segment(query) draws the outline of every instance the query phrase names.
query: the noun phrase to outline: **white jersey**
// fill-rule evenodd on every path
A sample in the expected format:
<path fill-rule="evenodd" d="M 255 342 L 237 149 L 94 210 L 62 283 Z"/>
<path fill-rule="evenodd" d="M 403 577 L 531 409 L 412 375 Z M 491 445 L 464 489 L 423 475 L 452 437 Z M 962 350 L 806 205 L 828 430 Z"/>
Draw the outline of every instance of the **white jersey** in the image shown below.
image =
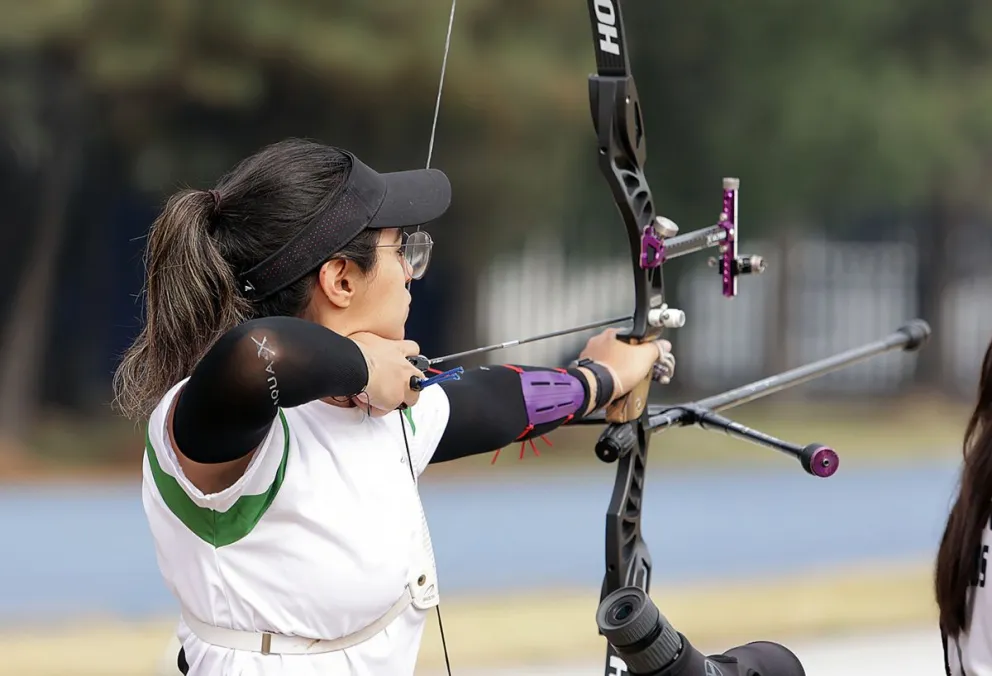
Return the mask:
<path fill-rule="evenodd" d="M 992 518 L 983 530 L 982 540 L 979 551 L 974 554 L 979 557 L 979 567 L 978 576 L 970 590 L 971 615 L 967 632 L 957 637 L 944 637 L 945 667 L 949 676 L 992 676 L 992 593 L 992 570 L 989 566 L 989 555 L 992 544 Z"/>
<path fill-rule="evenodd" d="M 155 544 L 160 570 L 169 589 L 192 618 L 218 627 L 330 640 L 355 633 L 381 617 L 403 594 L 419 551 L 430 548 L 420 498 L 408 465 L 401 418 L 402 414 L 416 477 L 427 467 L 448 421 L 449 403 L 441 387 L 426 388 L 414 408 L 373 419 L 357 408 L 340 408 L 318 401 L 281 411 L 241 479 L 223 492 L 205 495 L 189 482 L 181 470 L 170 440 L 168 416 L 181 382 L 168 392 L 150 418 L 143 469 L 143 502 Z M 193 676 L 284 674 L 332 676 L 400 675 L 413 674 L 427 612 L 411 605 L 379 634 L 361 644 L 341 651 L 302 655 L 270 655 L 206 645 L 180 620 L 178 631 Z"/>

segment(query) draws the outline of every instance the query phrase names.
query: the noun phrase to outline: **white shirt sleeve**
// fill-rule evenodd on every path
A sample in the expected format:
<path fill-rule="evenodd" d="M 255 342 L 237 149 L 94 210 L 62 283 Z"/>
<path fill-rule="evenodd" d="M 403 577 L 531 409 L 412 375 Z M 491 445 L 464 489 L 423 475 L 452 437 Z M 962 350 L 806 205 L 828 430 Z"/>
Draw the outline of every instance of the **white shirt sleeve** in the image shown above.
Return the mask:
<path fill-rule="evenodd" d="M 415 472 L 418 476 L 426 469 L 438 446 L 449 420 L 450 412 L 450 403 L 446 393 L 441 387 L 434 385 L 423 390 L 416 405 L 400 412 L 406 431 Z"/>
<path fill-rule="evenodd" d="M 269 490 L 275 480 L 289 448 L 289 434 L 282 415 L 277 416 L 265 438 L 259 446 L 244 474 L 231 486 L 217 493 L 205 494 L 190 482 L 183 472 L 175 453 L 171 437 L 169 420 L 173 402 L 187 380 L 183 380 L 167 392 L 151 415 L 149 421 L 146 444 L 146 451 L 154 480 L 158 483 L 165 482 L 172 486 L 174 481 L 197 507 L 225 513 L 243 496 L 262 494 Z"/>

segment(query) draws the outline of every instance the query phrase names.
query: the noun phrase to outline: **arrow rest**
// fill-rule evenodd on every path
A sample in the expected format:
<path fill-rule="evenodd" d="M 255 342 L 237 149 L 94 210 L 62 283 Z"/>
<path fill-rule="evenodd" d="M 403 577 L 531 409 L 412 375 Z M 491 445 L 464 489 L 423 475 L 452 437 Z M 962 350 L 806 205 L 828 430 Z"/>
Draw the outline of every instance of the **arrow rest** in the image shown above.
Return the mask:
<path fill-rule="evenodd" d="M 427 357 L 420 355 L 407 357 L 407 360 L 416 368 L 425 374 L 430 368 L 430 362 Z"/>

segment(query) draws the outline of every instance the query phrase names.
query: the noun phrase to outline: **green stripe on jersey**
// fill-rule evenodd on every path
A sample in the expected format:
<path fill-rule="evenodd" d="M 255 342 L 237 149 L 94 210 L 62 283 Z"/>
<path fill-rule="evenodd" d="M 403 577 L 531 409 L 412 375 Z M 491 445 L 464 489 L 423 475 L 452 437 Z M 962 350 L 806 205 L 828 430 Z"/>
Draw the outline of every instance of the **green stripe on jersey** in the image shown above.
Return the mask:
<path fill-rule="evenodd" d="M 416 433 L 416 425 L 414 421 L 412 411 L 412 406 L 402 410 L 402 414 L 407 418 L 411 427 L 411 431 L 414 436 Z"/>
<path fill-rule="evenodd" d="M 162 469 L 148 435 L 146 435 L 146 452 L 155 483 L 165 503 L 173 514 L 194 534 L 212 546 L 219 548 L 236 542 L 248 535 L 268 509 L 278 492 L 284 480 L 290 446 L 288 423 L 281 409 L 279 413 L 285 439 L 282 459 L 272 483 L 264 493 L 253 495 L 243 495 L 224 513 L 197 505 L 186 493 L 176 479 Z"/>

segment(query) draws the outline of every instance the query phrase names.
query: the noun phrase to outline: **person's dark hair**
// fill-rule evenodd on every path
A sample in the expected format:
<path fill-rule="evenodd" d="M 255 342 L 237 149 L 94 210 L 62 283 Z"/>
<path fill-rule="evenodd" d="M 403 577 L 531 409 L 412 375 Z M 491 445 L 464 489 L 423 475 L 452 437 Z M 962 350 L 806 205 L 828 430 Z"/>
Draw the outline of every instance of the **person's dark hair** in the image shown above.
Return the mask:
<path fill-rule="evenodd" d="M 956 636 L 967 630 L 971 613 L 969 588 L 979 579 L 981 559 L 981 542 L 983 530 L 992 516 L 992 342 L 983 359 L 977 402 L 965 430 L 963 447 L 964 457 L 957 497 L 949 516 L 937 554 L 934 578 L 936 599 L 939 611 L 941 629 L 950 636 Z"/>
<path fill-rule="evenodd" d="M 146 418 L 167 390 L 188 375 L 205 352 L 223 333 L 250 319 L 268 316 L 304 316 L 317 281 L 317 270 L 269 297 L 251 303 L 240 294 L 236 278 L 280 249 L 337 197 L 351 164 L 348 157 L 335 148 L 308 141 L 294 139 L 270 145 L 238 164 L 211 190 L 184 189 L 171 196 L 149 232 L 145 254 L 146 271 L 144 328 L 126 352 L 114 376 L 115 404 L 127 418 Z M 365 273 L 375 267 L 377 232 L 366 229 L 333 256 L 352 260 Z"/>

